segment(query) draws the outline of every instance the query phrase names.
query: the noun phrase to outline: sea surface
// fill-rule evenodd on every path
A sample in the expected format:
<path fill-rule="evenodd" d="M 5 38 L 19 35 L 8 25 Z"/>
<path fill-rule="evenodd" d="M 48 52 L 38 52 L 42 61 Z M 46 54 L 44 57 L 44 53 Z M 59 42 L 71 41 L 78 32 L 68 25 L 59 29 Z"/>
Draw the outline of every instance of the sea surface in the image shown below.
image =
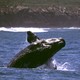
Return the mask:
<path fill-rule="evenodd" d="M 18 28 L 7 28 L 3 27 L 1 28 L 0 29 L 0 80 L 80 80 L 80 28 L 75 27 L 67 28 L 20 28 L 22 27 Z M 66 43 L 66 46 L 55 54 L 53 57 L 53 64 L 54 62 L 57 66 L 57 70 L 44 68 L 40 69 L 41 68 L 31 68 L 33 69 L 25 68 L 21 68 L 23 69 L 17 68 L 7 68 L 7 66 L 10 61 L 16 54 L 30 44 L 26 41 L 27 36 L 26 32 L 29 31 L 29 30 L 33 32 L 41 38 L 41 39 L 54 38 L 56 37 L 57 38 L 61 37 L 65 39 Z"/>

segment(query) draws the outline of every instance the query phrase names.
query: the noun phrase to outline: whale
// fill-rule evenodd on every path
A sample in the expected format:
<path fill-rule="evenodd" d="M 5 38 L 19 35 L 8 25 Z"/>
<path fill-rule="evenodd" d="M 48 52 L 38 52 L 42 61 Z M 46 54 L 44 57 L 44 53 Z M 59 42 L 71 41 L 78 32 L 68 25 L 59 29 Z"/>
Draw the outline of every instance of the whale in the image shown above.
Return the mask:
<path fill-rule="evenodd" d="M 22 68 L 36 68 L 50 61 L 53 56 L 60 50 L 66 45 L 64 44 L 66 44 L 64 39 L 62 38 L 56 38 L 42 39 L 38 38 L 35 34 L 30 31 L 27 32 L 28 37 L 26 38 L 29 40 L 27 40 L 30 44 L 26 47 L 13 57 L 13 58 L 9 63 L 7 66 L 7 67 Z"/>

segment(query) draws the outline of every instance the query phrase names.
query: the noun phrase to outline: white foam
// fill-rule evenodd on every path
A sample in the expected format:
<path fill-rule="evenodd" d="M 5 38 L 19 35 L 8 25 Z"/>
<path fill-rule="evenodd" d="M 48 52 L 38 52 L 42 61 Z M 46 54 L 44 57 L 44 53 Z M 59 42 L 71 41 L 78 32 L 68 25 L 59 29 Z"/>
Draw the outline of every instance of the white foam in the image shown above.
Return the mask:
<path fill-rule="evenodd" d="M 57 28 L 40 28 L 34 27 L 36 28 L 32 27 L 27 27 L 29 28 L 23 27 L 12 27 L 8 28 L 4 27 L 0 27 L 0 31 L 4 31 L 15 32 L 25 32 L 29 31 L 36 32 L 48 32 L 50 29 L 51 31 L 57 29 L 62 29 L 60 30 L 65 29 L 70 29 L 71 30 L 76 29 L 80 29 L 80 27 L 69 27 Z"/>
<path fill-rule="evenodd" d="M 49 28 L 37 28 L 29 27 L 31 28 L 19 27 L 14 27 L 8 28 L 2 27 L 1 26 L 0 31 L 4 31 L 15 32 L 25 32 L 29 31 L 36 32 L 47 32 Z"/>
<path fill-rule="evenodd" d="M 57 69 L 60 70 L 68 71 L 70 69 L 68 67 L 71 65 L 67 62 L 66 62 L 62 64 L 58 64 L 58 65 Z"/>
<path fill-rule="evenodd" d="M 57 66 L 57 70 L 66 71 L 75 71 L 75 69 L 72 69 L 70 63 L 68 62 L 66 62 L 62 64 L 58 63 L 54 58 L 53 63 L 54 64 Z"/>
<path fill-rule="evenodd" d="M 56 28 L 59 29 L 71 29 L 69 30 L 76 29 L 80 29 L 80 27 L 65 27 L 61 28 Z"/>

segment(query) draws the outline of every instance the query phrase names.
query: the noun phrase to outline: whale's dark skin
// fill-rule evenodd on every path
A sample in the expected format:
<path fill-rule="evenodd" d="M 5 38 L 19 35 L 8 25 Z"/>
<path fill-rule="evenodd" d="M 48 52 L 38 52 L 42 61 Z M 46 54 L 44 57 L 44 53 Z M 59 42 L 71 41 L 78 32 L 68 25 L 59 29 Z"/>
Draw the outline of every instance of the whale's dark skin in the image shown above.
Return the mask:
<path fill-rule="evenodd" d="M 24 49 L 17 54 L 8 65 L 8 67 L 21 68 L 35 68 L 44 64 L 53 56 L 57 53 L 55 52 L 57 52 L 62 48 L 65 46 L 65 40 L 61 38 L 51 38 L 53 39 L 49 39 L 36 41 L 32 43 Z"/>
<path fill-rule="evenodd" d="M 27 40 L 29 43 L 36 42 L 38 40 L 39 40 L 41 39 L 30 31 L 27 31 Z"/>

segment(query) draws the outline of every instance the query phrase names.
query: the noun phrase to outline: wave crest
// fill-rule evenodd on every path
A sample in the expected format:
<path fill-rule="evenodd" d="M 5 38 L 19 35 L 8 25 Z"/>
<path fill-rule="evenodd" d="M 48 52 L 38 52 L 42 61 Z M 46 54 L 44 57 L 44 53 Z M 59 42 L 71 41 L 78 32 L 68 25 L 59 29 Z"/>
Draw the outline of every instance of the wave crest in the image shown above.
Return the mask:
<path fill-rule="evenodd" d="M 1 26 L 0 31 L 4 31 L 15 32 L 25 32 L 29 31 L 36 32 L 47 32 L 49 28 L 37 28 L 29 27 L 31 28 L 19 27 L 14 27 L 8 28 L 2 27 Z"/>
<path fill-rule="evenodd" d="M 32 27 L 27 28 L 25 27 L 12 27 L 8 28 L 4 27 L 2 27 L 1 26 L 0 31 L 4 31 L 15 32 L 25 32 L 29 31 L 36 32 L 46 32 L 54 30 L 61 29 L 61 30 L 64 29 L 70 29 L 71 30 L 76 29 L 80 29 L 80 27 L 69 27 L 57 28 L 38 28 L 34 27 L 36 28 Z"/>

